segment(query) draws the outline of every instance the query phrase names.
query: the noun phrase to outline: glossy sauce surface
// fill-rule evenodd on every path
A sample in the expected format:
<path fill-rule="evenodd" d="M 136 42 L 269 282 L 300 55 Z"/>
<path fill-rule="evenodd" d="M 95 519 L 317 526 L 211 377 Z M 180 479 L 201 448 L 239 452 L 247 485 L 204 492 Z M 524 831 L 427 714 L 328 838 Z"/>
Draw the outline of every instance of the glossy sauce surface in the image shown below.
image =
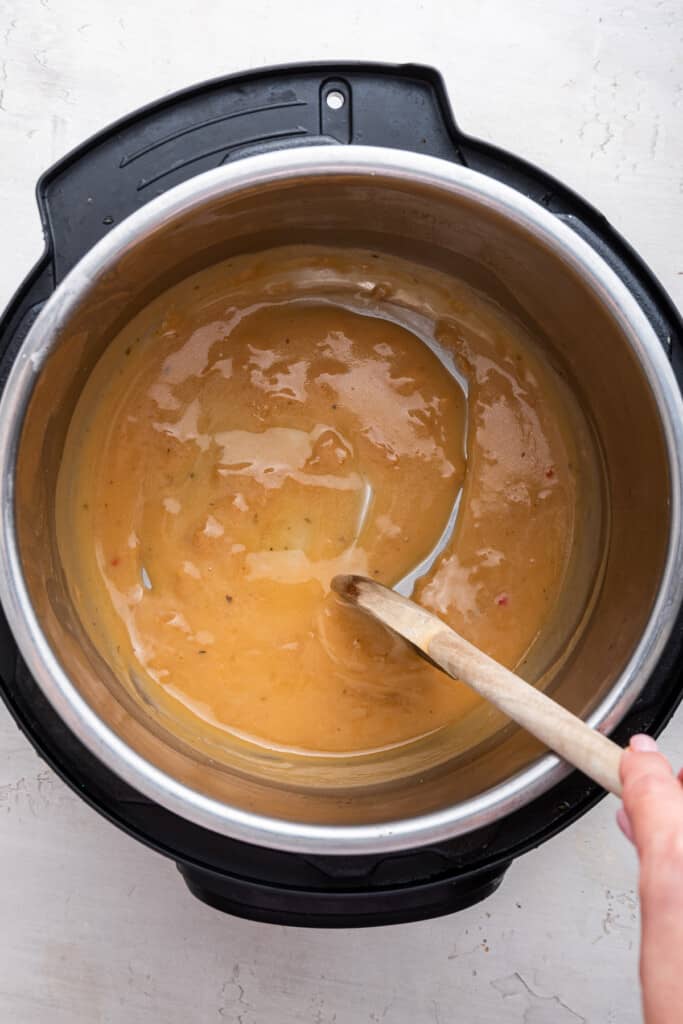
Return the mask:
<path fill-rule="evenodd" d="M 58 494 L 58 538 L 67 578 L 87 629 L 109 663 L 170 720 L 218 737 L 232 733 L 265 745 L 308 752 L 359 753 L 405 743 L 462 718 L 480 702 L 466 687 L 450 682 L 329 592 L 330 579 L 338 572 L 360 572 L 392 584 L 413 573 L 416 598 L 502 662 L 514 667 L 538 639 L 556 603 L 572 554 L 581 490 L 577 470 L 576 416 L 563 383 L 521 327 L 468 286 L 396 259 L 363 252 L 293 247 L 218 264 L 175 286 L 140 313 L 108 347 L 82 394 L 67 438 Z M 426 576 L 419 567 L 437 545 L 441 551 Z"/>

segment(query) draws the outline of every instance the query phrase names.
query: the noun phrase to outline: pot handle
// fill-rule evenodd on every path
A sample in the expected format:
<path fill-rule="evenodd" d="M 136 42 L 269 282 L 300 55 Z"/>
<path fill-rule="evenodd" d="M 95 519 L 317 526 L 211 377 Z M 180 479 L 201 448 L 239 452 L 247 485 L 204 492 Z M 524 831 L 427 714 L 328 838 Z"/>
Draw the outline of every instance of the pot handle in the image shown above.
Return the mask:
<path fill-rule="evenodd" d="M 451 875 L 419 884 L 375 887 L 371 885 L 329 885 L 324 888 L 303 889 L 269 885 L 181 863 L 177 866 L 190 891 L 197 899 L 225 913 L 255 921 L 299 927 L 350 928 L 395 924 L 426 919 L 453 913 L 476 904 L 494 893 L 502 881 L 509 863 L 461 875 Z"/>
<path fill-rule="evenodd" d="M 207 82 L 141 109 L 88 140 L 45 173 L 38 183 L 37 194 L 56 285 L 90 248 L 116 224 L 157 195 L 209 169 L 256 152 L 312 144 L 361 144 L 417 151 L 461 163 L 460 137 L 451 113 L 443 81 L 435 69 L 418 65 L 391 65 L 360 63 L 293 65 L 258 70 Z"/>

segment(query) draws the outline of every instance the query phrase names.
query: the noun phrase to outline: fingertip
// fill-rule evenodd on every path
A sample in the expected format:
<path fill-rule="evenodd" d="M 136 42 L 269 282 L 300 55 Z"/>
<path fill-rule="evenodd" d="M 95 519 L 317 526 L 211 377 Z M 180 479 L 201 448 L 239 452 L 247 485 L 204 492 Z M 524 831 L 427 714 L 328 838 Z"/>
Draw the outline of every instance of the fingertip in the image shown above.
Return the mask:
<path fill-rule="evenodd" d="M 638 751 L 629 747 L 624 750 L 620 763 L 620 776 L 624 785 L 632 787 L 636 783 L 647 777 L 667 782 L 675 777 L 672 767 L 666 758 L 658 751 Z"/>
<path fill-rule="evenodd" d="M 654 738 L 645 734 L 637 734 L 631 737 L 629 746 L 631 750 L 638 752 L 648 752 L 650 753 L 658 751 L 658 746 Z"/>

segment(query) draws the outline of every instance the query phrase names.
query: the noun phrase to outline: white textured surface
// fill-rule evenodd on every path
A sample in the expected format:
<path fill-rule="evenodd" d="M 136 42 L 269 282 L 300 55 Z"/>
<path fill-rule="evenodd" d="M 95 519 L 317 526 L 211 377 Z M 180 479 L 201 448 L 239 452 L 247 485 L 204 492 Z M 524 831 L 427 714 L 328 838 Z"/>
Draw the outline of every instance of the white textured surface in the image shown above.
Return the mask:
<path fill-rule="evenodd" d="M 44 767 L 2 709 L 0 723 L 0 1021 L 15 1024 L 183 1024 L 216 1021 L 253 1024 L 633 1024 L 640 1020 L 637 980 L 637 916 L 634 856 L 613 825 L 614 803 L 607 801 L 562 835 L 513 865 L 499 893 L 479 907 L 440 921 L 362 932 L 307 932 L 245 923 L 219 915 L 191 899 L 170 864 L 116 831 L 85 806 Z M 41 234 L 32 194 L 35 178 L 56 158 L 111 120 L 167 92 L 221 73 L 282 61 L 346 57 L 432 63 L 443 71 L 462 128 L 527 156 L 584 194 L 605 213 L 645 257 L 679 304 L 683 306 L 683 259 L 680 242 L 683 207 L 683 10 L 679 1 L 473 0 L 380 0 L 342 3 L 208 0 L 175 8 L 158 0 L 0 0 L 0 305 L 5 303 L 41 250 Z M 677 762 L 683 759 L 683 717 L 680 713 L 664 736 L 664 748 Z"/>

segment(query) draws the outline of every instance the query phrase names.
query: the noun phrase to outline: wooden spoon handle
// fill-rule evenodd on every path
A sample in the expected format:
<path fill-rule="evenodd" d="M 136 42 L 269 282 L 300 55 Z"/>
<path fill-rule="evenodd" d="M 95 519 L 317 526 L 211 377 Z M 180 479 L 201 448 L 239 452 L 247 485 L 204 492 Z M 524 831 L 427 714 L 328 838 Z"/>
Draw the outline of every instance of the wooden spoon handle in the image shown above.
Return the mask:
<path fill-rule="evenodd" d="M 622 795 L 619 768 L 622 752 L 620 747 L 466 640 L 424 608 L 375 581 L 359 576 L 336 576 L 332 582 L 333 589 L 347 600 L 357 605 L 408 640 L 447 674 L 466 683 L 530 733 L 603 787 L 618 796 Z"/>
<path fill-rule="evenodd" d="M 424 652 L 448 674 L 468 684 L 517 723 L 565 759 L 613 794 L 621 797 L 621 783 L 619 768 L 622 751 L 618 745 L 593 729 L 576 716 L 445 626 L 429 638 L 424 647 Z"/>

